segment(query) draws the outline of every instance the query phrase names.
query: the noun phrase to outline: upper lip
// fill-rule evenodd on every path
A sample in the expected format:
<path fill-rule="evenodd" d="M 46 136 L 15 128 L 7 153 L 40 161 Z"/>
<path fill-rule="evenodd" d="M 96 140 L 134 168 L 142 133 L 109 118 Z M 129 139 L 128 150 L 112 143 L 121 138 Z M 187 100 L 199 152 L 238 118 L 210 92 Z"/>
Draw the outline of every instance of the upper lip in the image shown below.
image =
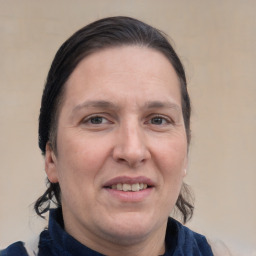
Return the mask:
<path fill-rule="evenodd" d="M 144 176 L 133 177 L 125 176 L 120 176 L 113 178 L 109 180 L 103 184 L 103 187 L 110 187 L 119 183 L 126 184 L 133 184 L 140 183 L 147 184 L 149 186 L 155 186 L 154 182 L 149 178 Z"/>

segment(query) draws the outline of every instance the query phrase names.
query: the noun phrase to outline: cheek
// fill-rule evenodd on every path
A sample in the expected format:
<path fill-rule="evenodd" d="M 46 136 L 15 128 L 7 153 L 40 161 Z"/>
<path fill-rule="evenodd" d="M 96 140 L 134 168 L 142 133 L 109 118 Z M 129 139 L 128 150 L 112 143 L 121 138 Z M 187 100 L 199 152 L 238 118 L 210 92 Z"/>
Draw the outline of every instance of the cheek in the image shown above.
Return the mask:
<path fill-rule="evenodd" d="M 59 175 L 59 182 L 61 190 L 62 198 L 62 203 L 66 205 L 72 205 L 72 207 L 77 208 L 83 201 L 89 207 L 91 207 L 90 203 L 93 201 L 94 195 L 93 191 L 95 190 L 95 177 L 97 176 L 98 170 L 97 162 L 95 158 L 92 154 L 86 154 L 87 152 L 78 151 L 73 152 L 70 150 L 68 155 L 63 157 L 58 167 Z"/>
<path fill-rule="evenodd" d="M 168 142 L 167 142 L 162 146 L 161 150 L 158 150 L 158 163 L 161 164 L 162 168 L 167 174 L 177 176 L 184 174 L 184 169 L 186 168 L 187 158 L 187 146 L 186 141 L 181 139 L 182 140 L 175 140 Z"/>
<path fill-rule="evenodd" d="M 165 147 L 158 153 L 158 167 L 162 175 L 162 182 L 164 189 L 163 194 L 164 192 L 163 198 L 167 197 L 167 200 L 171 200 L 170 206 L 176 201 L 180 191 L 184 176 L 187 160 L 187 145 L 185 140 L 183 144 L 182 140 L 176 140 L 168 143 L 165 143 Z"/>
<path fill-rule="evenodd" d="M 167 211 L 169 215 L 174 207 L 180 193 L 184 175 L 184 170 L 187 159 L 187 150 L 186 144 L 180 143 L 175 143 L 166 143 L 164 148 L 162 148 L 162 151 L 159 151 L 158 159 L 157 164 L 158 162 L 158 168 L 161 173 L 161 185 L 162 189 L 161 193 L 160 200 L 162 204 L 161 209 L 163 212 Z"/>
<path fill-rule="evenodd" d="M 84 189 L 84 184 L 90 183 L 90 186 L 95 184 L 95 178 L 100 171 L 102 166 L 104 163 L 107 156 L 107 148 L 100 144 L 96 143 L 88 138 L 86 139 L 80 136 L 77 136 L 73 134 L 73 135 L 60 141 L 59 146 L 58 162 L 59 180 L 60 184 L 62 183 L 70 187 L 73 185 L 76 186 L 80 186 Z"/>

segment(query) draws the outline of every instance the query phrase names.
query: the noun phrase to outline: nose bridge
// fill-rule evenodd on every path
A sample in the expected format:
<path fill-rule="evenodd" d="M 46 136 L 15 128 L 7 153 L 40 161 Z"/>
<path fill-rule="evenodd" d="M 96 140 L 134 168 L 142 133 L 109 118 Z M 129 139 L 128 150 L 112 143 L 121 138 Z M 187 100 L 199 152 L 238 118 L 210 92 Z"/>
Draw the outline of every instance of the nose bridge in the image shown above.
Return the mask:
<path fill-rule="evenodd" d="M 149 156 L 149 154 L 146 143 L 145 136 L 143 129 L 140 124 L 136 119 L 137 118 L 130 118 L 129 120 L 125 122 L 120 125 L 119 134 L 116 145 L 115 146 L 114 154 L 114 158 L 118 161 L 124 162 L 130 166 L 135 166 L 141 163 L 146 160 Z"/>
<path fill-rule="evenodd" d="M 142 134 L 141 129 L 139 126 L 136 122 L 132 122 L 129 124 L 128 122 L 123 129 L 124 135 L 124 140 L 123 145 L 125 149 L 129 152 L 129 151 L 133 152 L 137 150 L 141 150 L 144 146 L 143 139 L 143 132 Z"/>

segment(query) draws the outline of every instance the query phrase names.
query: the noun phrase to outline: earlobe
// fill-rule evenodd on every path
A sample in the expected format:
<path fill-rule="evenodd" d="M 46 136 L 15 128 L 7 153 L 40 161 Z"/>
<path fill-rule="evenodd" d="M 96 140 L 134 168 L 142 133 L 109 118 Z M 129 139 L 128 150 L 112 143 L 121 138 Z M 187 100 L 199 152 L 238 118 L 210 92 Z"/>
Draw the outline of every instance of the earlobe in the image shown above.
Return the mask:
<path fill-rule="evenodd" d="M 183 169 L 183 176 L 184 178 L 187 174 L 188 163 L 188 159 L 186 157 L 185 163 Z"/>
<path fill-rule="evenodd" d="M 58 181 L 58 175 L 56 166 L 57 164 L 57 160 L 52 148 L 49 142 L 46 145 L 45 163 L 45 170 L 49 180 L 50 180 L 51 183 L 57 183 Z"/>

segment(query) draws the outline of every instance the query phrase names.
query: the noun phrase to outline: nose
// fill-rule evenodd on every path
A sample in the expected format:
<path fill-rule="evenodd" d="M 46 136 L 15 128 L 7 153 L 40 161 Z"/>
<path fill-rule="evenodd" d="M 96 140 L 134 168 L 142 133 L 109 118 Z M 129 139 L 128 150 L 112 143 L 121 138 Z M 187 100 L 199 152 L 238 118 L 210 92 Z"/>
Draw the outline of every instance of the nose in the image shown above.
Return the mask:
<path fill-rule="evenodd" d="M 114 160 L 120 163 L 125 164 L 131 168 L 135 168 L 138 167 L 149 159 L 150 159 L 151 155 L 147 145 L 145 135 L 142 127 L 137 124 L 133 124 L 129 123 L 120 127 L 118 134 L 116 138 L 116 142 L 113 151 L 113 156 Z"/>

